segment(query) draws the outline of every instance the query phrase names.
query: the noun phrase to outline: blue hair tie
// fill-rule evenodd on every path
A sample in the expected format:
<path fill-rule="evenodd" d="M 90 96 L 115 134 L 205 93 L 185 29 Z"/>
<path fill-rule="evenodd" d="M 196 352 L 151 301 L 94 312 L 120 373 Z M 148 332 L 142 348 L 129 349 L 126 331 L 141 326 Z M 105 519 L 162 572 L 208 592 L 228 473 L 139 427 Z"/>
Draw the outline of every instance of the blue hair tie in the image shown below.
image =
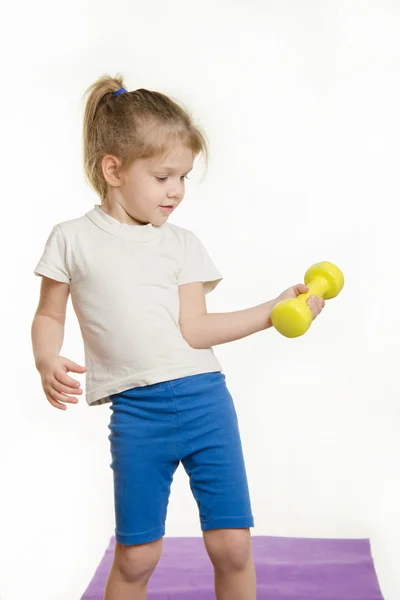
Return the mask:
<path fill-rule="evenodd" d="M 114 91 L 114 96 L 118 96 L 123 93 L 128 91 L 122 87 L 120 89 L 115 92 Z"/>

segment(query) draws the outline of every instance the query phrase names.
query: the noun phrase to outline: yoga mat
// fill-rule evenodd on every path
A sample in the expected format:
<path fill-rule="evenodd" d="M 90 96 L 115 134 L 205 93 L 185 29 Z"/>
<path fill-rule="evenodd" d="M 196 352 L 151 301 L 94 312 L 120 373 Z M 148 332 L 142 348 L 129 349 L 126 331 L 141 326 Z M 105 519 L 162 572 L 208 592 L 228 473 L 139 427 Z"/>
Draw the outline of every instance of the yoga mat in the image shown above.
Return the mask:
<path fill-rule="evenodd" d="M 253 554 L 257 578 L 257 600 L 384 600 L 380 590 L 371 553 L 369 539 L 333 539 L 287 538 L 267 536 L 252 536 Z M 169 538 L 165 537 L 162 556 L 149 582 L 148 600 L 215 600 L 213 581 L 213 568 L 205 550 L 202 537 L 187 537 Z M 80 600 L 103 600 L 104 587 L 112 561 L 115 541 L 113 536 L 94 577 Z"/>

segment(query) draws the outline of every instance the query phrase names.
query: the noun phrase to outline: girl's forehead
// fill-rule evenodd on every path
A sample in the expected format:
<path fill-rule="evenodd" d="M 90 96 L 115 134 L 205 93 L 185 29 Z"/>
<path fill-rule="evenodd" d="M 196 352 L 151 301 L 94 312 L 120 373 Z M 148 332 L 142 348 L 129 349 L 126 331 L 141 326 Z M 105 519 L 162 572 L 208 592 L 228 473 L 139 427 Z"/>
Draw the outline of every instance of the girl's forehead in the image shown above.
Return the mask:
<path fill-rule="evenodd" d="M 192 169 L 194 157 L 193 153 L 190 149 L 183 145 L 179 145 L 167 150 L 161 154 L 159 154 L 148 159 L 148 164 L 153 168 L 161 168 L 173 171 L 175 170 L 188 169 Z"/>

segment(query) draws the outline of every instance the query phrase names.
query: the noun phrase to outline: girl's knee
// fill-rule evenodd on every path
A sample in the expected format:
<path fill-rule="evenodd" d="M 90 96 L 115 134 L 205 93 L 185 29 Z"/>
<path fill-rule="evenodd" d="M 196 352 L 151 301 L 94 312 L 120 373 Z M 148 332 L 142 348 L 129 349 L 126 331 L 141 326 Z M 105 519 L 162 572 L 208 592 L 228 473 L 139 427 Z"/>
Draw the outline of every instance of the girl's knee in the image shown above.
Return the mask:
<path fill-rule="evenodd" d="M 204 538 L 205 546 L 211 561 L 216 569 L 227 572 L 242 570 L 248 565 L 252 558 L 251 537 L 249 529 L 220 529 L 216 530 L 204 531 Z"/>
<path fill-rule="evenodd" d="M 158 563 L 161 555 L 162 547 L 162 537 L 156 541 L 138 545 L 124 545 L 116 542 L 114 556 L 114 565 L 120 572 L 126 581 L 133 582 L 140 582 L 147 583 Z"/>

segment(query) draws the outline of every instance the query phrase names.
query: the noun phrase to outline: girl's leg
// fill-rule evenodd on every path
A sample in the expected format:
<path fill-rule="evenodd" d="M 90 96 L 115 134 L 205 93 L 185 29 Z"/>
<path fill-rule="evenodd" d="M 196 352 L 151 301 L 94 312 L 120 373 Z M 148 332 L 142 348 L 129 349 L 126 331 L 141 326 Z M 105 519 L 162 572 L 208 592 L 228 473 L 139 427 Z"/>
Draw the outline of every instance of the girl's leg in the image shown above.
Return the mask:
<path fill-rule="evenodd" d="M 190 479 L 191 489 L 198 505 L 201 525 L 206 548 L 215 569 L 215 587 L 218 600 L 254 600 L 256 596 L 255 571 L 252 558 L 250 528 L 254 526 L 249 490 L 237 416 L 233 400 L 226 384 L 224 374 L 216 372 L 188 378 L 188 385 L 175 385 L 175 398 L 179 411 L 181 461 Z"/>
<path fill-rule="evenodd" d="M 214 568 L 216 600 L 256 600 L 256 576 L 252 557 L 251 538 L 249 529 L 217 529 L 203 532 L 205 546 Z"/>
<path fill-rule="evenodd" d="M 127 546 L 116 542 L 113 564 L 110 570 L 105 590 L 104 600 L 145 600 L 147 596 L 147 584 L 160 558 L 162 549 L 162 537 L 158 540 L 144 544 Z"/>
<path fill-rule="evenodd" d="M 109 440 L 112 458 L 111 467 L 113 471 L 116 526 L 115 530 L 116 544 L 113 564 L 110 571 L 104 596 L 105 600 L 145 600 L 147 592 L 147 585 L 160 557 L 168 502 L 173 475 L 179 463 L 176 452 L 176 416 L 173 410 L 174 405 L 172 393 L 167 382 L 137 388 L 133 388 L 112 396 Z"/>

